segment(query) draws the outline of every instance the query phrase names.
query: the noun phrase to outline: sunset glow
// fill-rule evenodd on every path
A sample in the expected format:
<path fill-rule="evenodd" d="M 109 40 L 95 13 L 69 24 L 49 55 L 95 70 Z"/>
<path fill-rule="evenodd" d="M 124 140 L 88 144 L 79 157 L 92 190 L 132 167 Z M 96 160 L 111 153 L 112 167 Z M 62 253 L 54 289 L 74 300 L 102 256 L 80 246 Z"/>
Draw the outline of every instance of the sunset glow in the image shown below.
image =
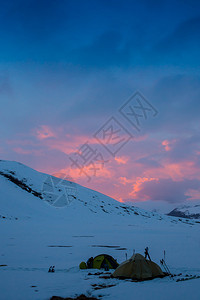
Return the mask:
<path fill-rule="evenodd" d="M 2 159 L 19 161 L 39 171 L 61 177 L 70 176 L 78 183 L 113 197 L 122 202 L 151 201 L 181 202 L 200 199 L 200 137 L 199 133 L 200 89 L 199 30 L 200 20 L 195 9 L 186 1 L 173 5 L 174 12 L 173 16 L 170 2 L 160 2 L 155 5 L 152 1 L 119 3 L 101 1 L 87 2 L 67 1 L 41 6 L 38 1 L 32 3 L 30 12 L 28 4 L 22 1 L 19 7 L 6 3 L 2 8 L 2 38 L 0 81 L 1 111 L 0 153 Z M 38 17 L 36 26 L 34 14 L 38 13 L 39 8 L 44 10 Z M 101 18 L 96 17 L 97 12 L 103 12 Z M 7 28 L 6 35 L 3 28 Z"/>

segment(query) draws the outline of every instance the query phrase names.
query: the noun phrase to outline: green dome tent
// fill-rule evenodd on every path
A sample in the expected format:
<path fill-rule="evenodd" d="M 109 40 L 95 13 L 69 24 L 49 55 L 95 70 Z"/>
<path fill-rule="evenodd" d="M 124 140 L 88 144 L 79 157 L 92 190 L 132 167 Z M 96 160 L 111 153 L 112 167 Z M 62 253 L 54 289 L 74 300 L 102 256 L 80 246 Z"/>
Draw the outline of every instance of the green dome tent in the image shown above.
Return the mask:
<path fill-rule="evenodd" d="M 88 259 L 87 263 L 81 262 L 79 266 L 80 269 L 92 268 L 95 269 L 103 269 L 101 268 L 107 269 L 105 268 L 112 269 L 116 269 L 119 265 L 115 259 L 111 256 L 106 254 L 101 254 L 93 258 L 92 256 L 90 259 Z"/>
<path fill-rule="evenodd" d="M 136 253 L 128 260 L 120 264 L 114 272 L 112 277 L 121 278 L 130 278 L 134 280 L 143 280 L 152 279 L 158 277 L 164 277 L 165 275 L 157 264 L 150 260 L 145 259 L 143 255 Z"/>

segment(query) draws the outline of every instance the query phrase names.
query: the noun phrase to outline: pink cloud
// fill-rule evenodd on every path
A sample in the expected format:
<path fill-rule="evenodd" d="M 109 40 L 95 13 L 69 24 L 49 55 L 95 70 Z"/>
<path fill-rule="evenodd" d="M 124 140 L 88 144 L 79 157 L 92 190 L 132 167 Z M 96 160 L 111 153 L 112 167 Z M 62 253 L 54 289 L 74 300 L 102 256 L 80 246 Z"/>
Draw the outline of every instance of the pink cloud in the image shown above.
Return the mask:
<path fill-rule="evenodd" d="M 40 140 L 51 138 L 56 136 L 55 135 L 50 127 L 46 125 L 41 125 L 40 128 L 36 129 L 35 132 L 36 137 Z"/>
<path fill-rule="evenodd" d="M 43 125 L 38 129 L 33 130 L 33 135 L 37 137 L 43 145 L 49 149 L 53 150 L 57 150 L 63 153 L 68 154 L 75 152 L 77 152 L 80 148 L 80 147 L 86 143 L 91 144 L 89 145 L 94 145 L 98 144 L 97 140 L 95 138 L 85 135 L 69 134 L 65 134 L 64 129 L 58 127 L 53 129 L 48 126 L 44 125 Z"/>
<path fill-rule="evenodd" d="M 93 165 L 95 164 L 90 163 L 83 168 L 81 169 L 77 167 L 74 168 L 74 167 L 69 166 L 65 168 L 61 169 L 53 175 L 62 178 L 63 178 L 63 174 L 66 174 L 66 176 L 70 175 L 76 182 L 81 182 L 79 181 L 86 182 L 86 183 L 91 180 L 94 180 L 95 177 L 102 180 L 103 178 L 104 180 L 112 178 L 111 170 L 104 165 L 104 167 L 98 164 Z"/>
<path fill-rule="evenodd" d="M 171 178 L 175 181 L 180 181 L 186 178 L 191 179 L 195 178 L 199 178 L 200 180 L 200 175 L 198 169 L 196 166 L 194 161 L 183 161 L 175 163 L 176 162 L 172 162 L 168 159 L 162 159 L 161 166 L 156 168 L 152 168 L 146 171 L 144 171 L 144 174 L 149 177 L 167 178 Z"/>
<path fill-rule="evenodd" d="M 137 199 L 138 195 L 137 197 L 138 191 L 139 193 L 142 189 L 143 183 L 148 182 L 154 181 L 158 181 L 160 179 L 156 178 L 140 177 L 138 178 L 136 178 L 136 182 L 133 185 L 133 190 L 129 193 L 130 194 L 128 195 L 133 197 L 133 199 Z M 142 199 L 140 200 L 149 200 L 149 199 L 148 195 L 144 195 Z"/>
<path fill-rule="evenodd" d="M 126 185 L 130 183 L 132 183 L 132 179 L 128 179 L 124 176 L 125 177 L 120 177 L 119 180 L 120 183 L 124 185 Z"/>
<path fill-rule="evenodd" d="M 148 160 L 144 160 L 144 164 L 138 163 L 137 158 L 141 154 L 136 152 L 133 157 L 127 156 L 118 156 L 114 158 L 111 158 L 104 168 L 100 168 L 94 176 L 91 169 L 93 165 L 89 165 L 84 168 L 85 172 L 91 175 L 91 181 L 86 180 L 88 179 L 84 172 L 81 174 L 78 168 L 65 167 L 57 172 L 69 174 L 78 183 L 106 194 L 118 200 L 123 201 L 123 199 L 130 198 L 134 200 L 145 201 L 151 198 L 153 194 L 150 192 L 150 188 L 154 189 L 159 187 L 160 181 L 164 186 L 164 180 L 172 180 L 169 182 L 180 182 L 188 178 L 189 179 L 200 177 L 199 171 L 193 160 L 174 162 L 165 155 L 160 156 L 158 151 L 155 156 L 159 158 L 159 164 L 155 165 L 153 163 L 149 164 Z M 88 140 L 91 144 L 95 142 L 93 139 L 90 139 L 86 136 L 79 136 L 73 137 L 68 136 L 69 140 L 63 141 L 49 140 L 48 144 L 50 148 L 55 148 L 62 152 L 67 153 L 74 152 L 74 148 L 77 149 L 80 147 L 80 143 Z M 145 184 L 156 182 L 158 183 L 155 185 L 150 185 L 147 192 L 144 188 Z M 148 169 L 145 165 L 146 161 L 148 164 Z M 182 187 L 182 185 L 177 185 L 177 187 Z M 166 181 L 166 185 L 168 185 L 168 181 Z"/>
<path fill-rule="evenodd" d="M 108 161 L 103 167 L 99 166 L 95 173 L 92 163 L 84 166 L 84 172 L 80 172 L 80 169 L 76 167 L 71 167 L 70 162 L 65 154 L 69 155 L 80 150 L 80 147 L 87 142 L 94 149 L 101 147 L 98 143 L 96 139 L 85 134 L 66 134 L 64 128 L 58 127 L 54 128 L 44 125 L 34 131 L 34 138 L 37 131 L 37 139 L 32 139 L 27 136 L 14 141 L 10 141 L 14 151 L 19 154 L 38 156 L 45 152 L 45 162 L 41 160 L 39 167 L 40 171 L 47 173 L 53 173 L 60 178 L 65 174 L 71 176 L 76 182 L 92 189 L 97 190 L 114 198 L 121 201 L 125 199 L 143 201 L 147 200 L 153 197 L 163 196 L 162 189 L 167 192 L 171 185 L 178 194 L 178 189 L 184 188 L 183 182 L 200 179 L 198 163 L 199 155 L 199 148 L 196 148 L 195 156 L 192 151 L 187 157 L 187 149 L 178 140 L 172 139 L 164 139 L 162 140 L 146 136 L 143 136 L 130 142 L 128 146 L 124 147 L 118 155 L 114 158 L 109 156 Z M 196 199 L 199 195 L 195 188 L 189 185 L 179 197 L 188 197 L 188 199 Z M 183 149 L 185 156 L 176 158 L 179 153 L 179 149 Z M 87 172 L 92 179 L 88 182 Z M 166 195 L 170 199 L 169 194 L 171 191 Z M 52 157 L 56 159 L 52 162 Z M 164 147 L 165 151 L 161 148 Z"/>
<path fill-rule="evenodd" d="M 90 138 L 89 136 L 82 135 L 84 136 L 67 136 L 67 138 L 66 139 L 58 138 L 54 140 L 48 142 L 48 146 L 49 148 L 58 150 L 66 154 L 68 154 L 76 152 L 80 149 L 80 147 L 86 143 L 87 143 L 94 146 L 94 145 L 98 144 L 96 140 L 94 138 Z M 94 149 L 95 151 L 95 148 Z"/>
<path fill-rule="evenodd" d="M 189 197 L 188 200 L 199 200 L 200 198 L 200 189 L 188 189 L 188 191 L 184 194 Z"/>
<path fill-rule="evenodd" d="M 171 151 L 173 147 L 174 143 L 175 145 L 176 140 L 174 139 L 172 140 L 166 140 L 162 141 L 162 145 L 163 145 L 165 150 L 167 151 Z"/>
<path fill-rule="evenodd" d="M 129 158 L 125 156 L 117 156 L 114 158 L 117 163 L 120 164 L 126 164 L 128 162 Z"/>

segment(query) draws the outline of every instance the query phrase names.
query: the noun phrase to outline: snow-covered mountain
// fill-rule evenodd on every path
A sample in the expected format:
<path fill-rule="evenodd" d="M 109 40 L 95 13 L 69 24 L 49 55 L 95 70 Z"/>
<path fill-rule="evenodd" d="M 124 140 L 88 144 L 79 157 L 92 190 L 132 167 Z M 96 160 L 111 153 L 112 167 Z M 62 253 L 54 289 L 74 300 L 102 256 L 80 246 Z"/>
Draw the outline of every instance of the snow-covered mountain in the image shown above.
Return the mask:
<path fill-rule="evenodd" d="M 150 249 L 150 256 L 158 265 L 165 249 L 167 264 L 173 273 L 193 274 L 200 275 L 199 246 L 199 239 L 200 221 L 174 217 L 146 211 L 140 208 L 123 204 L 107 196 L 74 183 L 70 180 L 64 180 L 38 172 L 22 164 L 16 162 L 0 161 L 0 234 L 1 238 L 0 251 L 0 299 L 31 300 L 46 300 L 55 295 L 66 297 L 73 297 L 82 293 L 104 300 L 132 300 L 134 294 L 135 299 L 150 299 L 148 295 L 153 295 L 154 300 L 164 300 L 172 299 L 181 300 L 200 300 L 199 283 L 198 279 L 180 283 L 167 277 L 163 279 L 157 279 L 150 282 L 136 283 L 114 279 L 103 279 L 96 275 L 89 275 L 87 270 L 79 270 L 79 263 L 97 255 L 103 253 L 111 255 L 120 263 L 125 260 L 127 254 L 129 258 L 134 251 L 143 254 L 146 246 Z M 55 273 L 48 273 L 48 267 L 55 264 Z M 97 270 L 92 270 L 93 274 Z"/>
<path fill-rule="evenodd" d="M 88 214 L 88 216 L 96 214 L 101 215 L 109 214 L 115 216 L 138 216 L 146 218 L 155 218 L 160 219 L 162 215 L 155 213 L 149 212 L 139 208 L 121 203 L 103 194 L 87 188 L 68 180 L 62 179 L 49 175 L 38 172 L 18 162 L 4 161 L 0 160 L 0 216 L 3 218 L 13 219 L 26 218 L 40 218 L 52 214 L 63 216 L 69 214 L 71 212 L 78 214 Z"/>
<path fill-rule="evenodd" d="M 187 204 L 181 205 L 177 207 L 168 213 L 169 216 L 173 216 L 178 217 L 192 219 L 200 219 L 200 203 L 195 201 L 195 204 Z"/>

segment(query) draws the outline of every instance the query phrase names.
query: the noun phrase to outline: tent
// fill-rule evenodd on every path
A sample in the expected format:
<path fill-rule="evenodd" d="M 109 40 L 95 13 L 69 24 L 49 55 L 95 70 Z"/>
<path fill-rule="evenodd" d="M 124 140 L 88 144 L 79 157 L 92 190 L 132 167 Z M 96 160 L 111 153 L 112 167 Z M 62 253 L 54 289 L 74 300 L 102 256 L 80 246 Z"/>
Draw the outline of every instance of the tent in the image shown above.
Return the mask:
<path fill-rule="evenodd" d="M 150 260 L 145 259 L 143 255 L 136 253 L 128 260 L 120 264 L 114 272 L 112 277 L 121 278 L 130 278 L 136 280 L 143 280 L 152 279 L 158 277 L 164 277 L 165 275 L 157 264 Z"/>
<path fill-rule="evenodd" d="M 89 268 L 100 269 L 102 268 L 107 269 L 116 269 L 119 265 L 115 259 L 111 256 L 106 254 L 101 254 L 97 256 L 93 258 L 94 257 L 89 258 L 87 262 L 88 263 L 82 262 L 79 264 L 80 269 L 85 269 Z"/>

